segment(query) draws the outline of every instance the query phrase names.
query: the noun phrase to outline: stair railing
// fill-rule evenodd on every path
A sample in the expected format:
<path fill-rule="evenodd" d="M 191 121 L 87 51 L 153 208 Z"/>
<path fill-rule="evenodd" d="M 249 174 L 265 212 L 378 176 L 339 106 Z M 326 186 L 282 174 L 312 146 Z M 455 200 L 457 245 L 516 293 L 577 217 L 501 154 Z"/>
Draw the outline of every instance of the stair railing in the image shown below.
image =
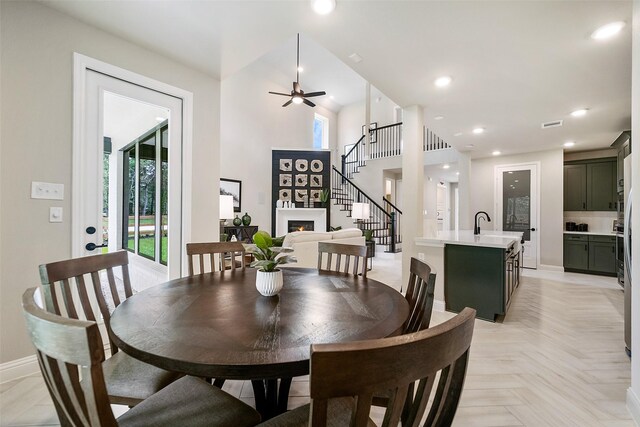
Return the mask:
<path fill-rule="evenodd" d="M 402 122 L 397 123 L 369 130 L 370 134 L 369 159 L 375 159 L 402 155 Z"/>
<path fill-rule="evenodd" d="M 341 165 L 342 175 L 349 178 L 352 178 L 354 173 L 359 172 L 359 168 L 366 165 L 365 158 L 366 153 L 364 141 L 365 137 L 364 134 L 353 146 L 347 153 L 341 156 Z"/>
<path fill-rule="evenodd" d="M 389 213 L 391 217 L 390 226 L 389 232 L 395 242 L 400 243 L 402 242 L 401 227 L 402 211 L 387 199 L 383 197 L 383 204 L 385 208 L 385 211 Z M 395 252 L 395 244 L 393 252 Z"/>
<path fill-rule="evenodd" d="M 388 252 L 396 252 L 397 244 L 401 242 L 400 220 L 401 212 L 394 206 L 389 203 L 392 207 L 389 211 L 377 203 L 342 173 L 332 166 L 332 197 L 337 203 L 342 205 L 344 210 L 348 212 L 348 216 L 351 216 L 352 206 L 354 202 L 361 203 L 369 203 L 370 207 L 370 216 L 368 220 L 357 221 L 358 228 L 365 230 L 372 230 L 378 244 L 387 246 Z"/>
<path fill-rule="evenodd" d="M 423 151 L 432 151 L 453 148 L 441 138 L 432 131 L 425 126 L 423 134 Z"/>

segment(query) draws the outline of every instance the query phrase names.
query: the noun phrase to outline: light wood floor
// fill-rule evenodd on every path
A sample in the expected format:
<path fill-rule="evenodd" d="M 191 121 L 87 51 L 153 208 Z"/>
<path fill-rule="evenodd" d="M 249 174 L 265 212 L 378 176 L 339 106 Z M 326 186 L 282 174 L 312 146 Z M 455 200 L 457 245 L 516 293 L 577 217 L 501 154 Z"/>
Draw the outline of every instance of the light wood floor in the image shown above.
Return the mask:
<path fill-rule="evenodd" d="M 624 352 L 623 335 L 623 294 L 614 279 L 574 274 L 539 272 L 526 272 L 508 314 L 500 324 L 476 320 L 469 370 L 454 426 L 529 426 L 533 427 L 558 426 L 635 426 L 625 406 L 626 391 L 630 384 L 630 362 Z M 55 411 L 40 376 L 33 376 L 0 385 L 0 426 L 57 425 Z M 385 278 L 396 288 L 399 283 L 397 261 L 376 257 L 371 277 Z M 308 402 L 308 383 L 306 378 L 297 378 L 292 385 L 289 402 L 291 408 Z M 253 404 L 251 384 L 229 380 L 223 388 L 249 403 Z M 450 318 L 453 314 L 434 312 L 434 324 Z M 381 421 L 381 411 L 375 411 L 374 418 Z M 127 408 L 114 406 L 117 415 Z"/>

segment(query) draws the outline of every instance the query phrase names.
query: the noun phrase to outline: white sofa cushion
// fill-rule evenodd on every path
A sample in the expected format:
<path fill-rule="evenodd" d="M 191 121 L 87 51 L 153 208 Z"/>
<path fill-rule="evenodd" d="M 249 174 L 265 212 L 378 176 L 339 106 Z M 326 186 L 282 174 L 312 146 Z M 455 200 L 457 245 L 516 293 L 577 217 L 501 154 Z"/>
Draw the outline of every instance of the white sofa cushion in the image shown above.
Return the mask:
<path fill-rule="evenodd" d="M 332 233 L 328 232 L 304 231 L 298 231 L 296 232 L 288 233 L 285 237 L 283 243 L 283 247 L 293 247 L 297 243 L 316 241 L 331 240 L 332 238 Z"/>
<path fill-rule="evenodd" d="M 363 236 L 363 234 L 361 230 L 357 228 L 349 228 L 347 229 L 339 230 L 331 232 L 332 239 L 342 239 L 346 238 L 359 237 Z"/>

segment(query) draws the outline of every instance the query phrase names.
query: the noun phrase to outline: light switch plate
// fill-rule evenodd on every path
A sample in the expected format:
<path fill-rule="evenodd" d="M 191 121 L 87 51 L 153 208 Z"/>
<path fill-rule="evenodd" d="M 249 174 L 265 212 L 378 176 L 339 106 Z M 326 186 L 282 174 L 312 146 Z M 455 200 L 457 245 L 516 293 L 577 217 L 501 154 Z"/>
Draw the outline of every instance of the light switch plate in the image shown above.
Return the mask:
<path fill-rule="evenodd" d="M 34 199 L 60 200 L 64 200 L 64 184 L 49 183 L 43 182 L 32 182 L 31 191 L 31 198 Z"/>
<path fill-rule="evenodd" d="M 62 222 L 63 216 L 63 208 L 61 207 L 50 207 L 49 220 L 50 223 Z"/>

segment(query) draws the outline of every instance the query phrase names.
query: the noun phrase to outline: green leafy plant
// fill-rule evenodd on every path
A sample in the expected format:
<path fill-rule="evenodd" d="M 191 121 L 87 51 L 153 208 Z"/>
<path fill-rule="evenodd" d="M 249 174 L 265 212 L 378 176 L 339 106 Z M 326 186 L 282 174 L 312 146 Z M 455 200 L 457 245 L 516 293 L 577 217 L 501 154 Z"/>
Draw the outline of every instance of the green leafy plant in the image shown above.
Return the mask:
<path fill-rule="evenodd" d="M 247 251 L 253 254 L 256 260 L 251 263 L 251 267 L 255 267 L 265 272 L 270 272 L 277 271 L 277 266 L 281 264 L 292 263 L 297 261 L 295 257 L 285 254 L 288 252 L 292 252 L 291 248 L 276 247 L 270 235 L 264 231 L 260 230 L 253 235 L 253 245 L 245 245 Z"/>
<path fill-rule="evenodd" d="M 330 195 L 330 191 L 328 188 L 324 188 L 321 192 L 319 197 L 321 202 L 321 203 L 325 204 L 329 201 Z"/>

